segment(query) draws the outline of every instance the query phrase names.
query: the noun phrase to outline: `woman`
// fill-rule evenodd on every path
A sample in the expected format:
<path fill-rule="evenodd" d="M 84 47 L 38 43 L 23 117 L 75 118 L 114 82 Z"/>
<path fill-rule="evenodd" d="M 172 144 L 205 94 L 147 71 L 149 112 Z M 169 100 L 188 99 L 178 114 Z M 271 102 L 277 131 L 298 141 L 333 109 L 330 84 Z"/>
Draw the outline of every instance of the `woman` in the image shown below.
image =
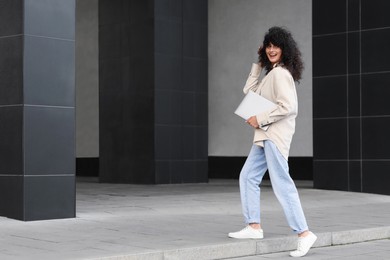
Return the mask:
<path fill-rule="evenodd" d="M 268 168 L 270 178 L 275 195 L 282 206 L 289 225 L 298 236 L 298 245 L 297 250 L 290 252 L 290 256 L 297 257 L 305 256 L 317 238 L 308 228 L 296 187 L 289 174 L 288 158 L 291 141 L 295 130 L 295 119 L 297 115 L 297 96 L 294 82 L 300 80 L 303 68 L 303 63 L 301 59 L 301 54 L 290 32 L 283 28 L 277 27 L 271 27 L 264 38 L 263 45 L 258 49 L 259 63 L 253 65 L 245 86 L 243 92 L 253 91 L 277 104 L 277 108 L 251 117 L 247 120 L 248 124 L 254 128 L 254 143 L 240 174 L 240 193 L 243 213 L 247 226 L 239 232 L 229 233 L 229 237 L 241 239 L 247 238 L 254 239 L 263 238 L 263 231 L 261 227 L 260 212 L 260 184 L 265 173 Z M 259 77 L 264 67 L 266 74 L 259 83 Z"/>

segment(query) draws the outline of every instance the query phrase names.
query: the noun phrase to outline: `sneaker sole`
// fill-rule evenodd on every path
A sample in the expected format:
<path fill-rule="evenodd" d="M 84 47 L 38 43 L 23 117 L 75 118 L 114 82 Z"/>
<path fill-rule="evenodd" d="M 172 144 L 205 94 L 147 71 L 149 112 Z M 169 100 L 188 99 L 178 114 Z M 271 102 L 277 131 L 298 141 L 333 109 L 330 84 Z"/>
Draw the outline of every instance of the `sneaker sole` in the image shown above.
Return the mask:
<path fill-rule="evenodd" d="M 240 239 L 262 239 L 265 237 L 244 237 L 246 238 L 242 237 L 237 237 L 229 235 L 228 236 L 229 238 Z"/>

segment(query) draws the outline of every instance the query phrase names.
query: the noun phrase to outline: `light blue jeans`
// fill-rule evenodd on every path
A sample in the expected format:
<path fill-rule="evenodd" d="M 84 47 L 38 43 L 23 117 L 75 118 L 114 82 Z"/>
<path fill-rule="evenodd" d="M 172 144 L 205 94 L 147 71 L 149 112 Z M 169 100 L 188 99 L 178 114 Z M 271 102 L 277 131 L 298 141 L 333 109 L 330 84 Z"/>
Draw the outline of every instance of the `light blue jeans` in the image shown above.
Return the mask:
<path fill-rule="evenodd" d="M 243 214 L 247 224 L 252 223 L 261 223 L 260 214 L 260 184 L 267 169 L 268 169 L 273 190 L 284 211 L 288 224 L 295 233 L 301 233 L 309 229 L 307 224 L 296 187 L 292 179 L 289 174 L 289 169 L 287 160 L 281 154 L 273 142 L 267 139 L 264 143 L 264 148 L 256 145 L 253 145 L 251 150 L 243 167 L 240 174 L 240 191 Z"/>

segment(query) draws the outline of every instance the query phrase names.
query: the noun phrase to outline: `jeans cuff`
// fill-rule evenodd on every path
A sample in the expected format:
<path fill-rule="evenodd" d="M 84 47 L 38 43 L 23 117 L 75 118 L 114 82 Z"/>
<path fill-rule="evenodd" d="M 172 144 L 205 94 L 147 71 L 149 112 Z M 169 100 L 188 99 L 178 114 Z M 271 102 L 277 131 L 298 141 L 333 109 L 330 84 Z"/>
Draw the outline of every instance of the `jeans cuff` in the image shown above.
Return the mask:
<path fill-rule="evenodd" d="M 261 223 L 259 219 L 250 219 L 246 221 L 246 225 L 247 223 L 248 225 L 252 223 L 260 224 Z"/>

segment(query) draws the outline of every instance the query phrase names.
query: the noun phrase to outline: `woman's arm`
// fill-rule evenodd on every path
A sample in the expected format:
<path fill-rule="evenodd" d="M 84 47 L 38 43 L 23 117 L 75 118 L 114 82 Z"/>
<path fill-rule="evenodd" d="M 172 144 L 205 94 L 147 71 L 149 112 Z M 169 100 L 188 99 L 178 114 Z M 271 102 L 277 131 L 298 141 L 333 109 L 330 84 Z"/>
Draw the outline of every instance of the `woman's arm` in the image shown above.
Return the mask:
<path fill-rule="evenodd" d="M 256 116 L 257 122 L 261 128 L 265 127 L 282 119 L 288 116 L 293 113 L 297 114 L 297 100 L 295 86 L 294 81 L 290 73 L 284 69 L 275 69 L 274 74 L 273 81 L 273 91 L 275 98 L 273 102 L 277 104 L 277 108 L 271 111 L 267 111 L 263 113 Z"/>
<path fill-rule="evenodd" d="M 253 62 L 251 70 L 243 90 L 244 93 L 247 94 L 249 90 L 256 91 L 257 87 L 258 87 L 259 79 L 260 73 L 261 75 L 262 67 L 258 64 Z"/>

